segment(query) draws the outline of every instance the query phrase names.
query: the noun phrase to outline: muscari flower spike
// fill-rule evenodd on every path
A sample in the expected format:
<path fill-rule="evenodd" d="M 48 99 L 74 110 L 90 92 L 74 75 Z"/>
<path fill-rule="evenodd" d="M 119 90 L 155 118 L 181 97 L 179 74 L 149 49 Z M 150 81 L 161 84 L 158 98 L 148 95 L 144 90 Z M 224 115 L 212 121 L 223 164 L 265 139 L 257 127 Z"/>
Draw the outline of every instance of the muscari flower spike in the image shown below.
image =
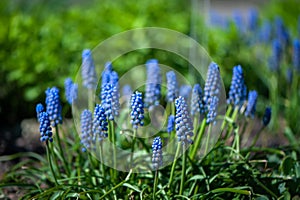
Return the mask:
<path fill-rule="evenodd" d="M 132 94 L 131 99 L 131 124 L 132 124 L 134 129 L 137 129 L 138 127 L 139 126 L 143 126 L 144 124 L 143 120 L 144 118 L 144 104 L 142 98 L 142 93 L 141 93 L 137 91 L 136 92 Z"/>
<path fill-rule="evenodd" d="M 242 67 L 240 65 L 233 67 L 233 74 L 230 89 L 229 94 L 229 98 L 227 99 L 227 103 L 236 106 L 241 106 L 244 102 L 247 91 L 246 87 L 245 87 L 243 71 Z"/>
<path fill-rule="evenodd" d="M 61 117 L 62 108 L 60 100 L 59 89 L 55 87 L 51 87 L 53 88 L 48 88 L 45 93 L 46 93 L 46 110 L 49 115 L 49 118 L 51 122 L 51 126 L 57 126 L 57 125 L 62 123 L 62 115 Z"/>
<path fill-rule="evenodd" d="M 158 170 L 158 168 L 162 166 L 163 162 L 162 149 L 162 142 L 160 137 L 155 137 L 157 138 L 154 138 L 152 146 L 152 151 L 153 153 L 152 158 L 152 162 L 154 170 Z"/>
<path fill-rule="evenodd" d="M 90 149 L 93 141 L 93 123 L 92 114 L 89 110 L 85 109 L 81 114 L 81 143 L 84 147 L 82 149 L 83 153 L 84 152 L 88 149 Z"/>
<path fill-rule="evenodd" d="M 266 126 L 268 125 L 271 119 L 271 114 L 272 112 L 271 107 L 267 107 L 265 110 L 265 111 L 262 122 L 263 122 L 263 125 Z"/>
<path fill-rule="evenodd" d="M 258 25 L 258 13 L 257 9 L 253 8 L 249 10 L 249 22 L 248 26 L 250 31 L 255 31 L 257 29 Z"/>
<path fill-rule="evenodd" d="M 97 85 L 97 79 L 94 62 L 92 57 L 92 53 L 91 50 L 87 49 L 85 49 L 82 53 L 82 72 L 83 86 L 87 88 L 88 89 L 96 89 Z"/>
<path fill-rule="evenodd" d="M 186 101 L 189 100 L 191 94 L 192 88 L 190 85 L 184 84 L 185 85 L 181 85 L 179 91 L 179 96 L 180 96 L 184 97 Z"/>
<path fill-rule="evenodd" d="M 254 118 L 254 117 L 256 110 L 256 106 L 258 95 L 256 91 L 254 89 L 253 91 L 249 91 L 248 100 L 247 107 L 245 112 L 245 116 L 248 117 Z"/>
<path fill-rule="evenodd" d="M 215 124 L 216 123 L 215 119 L 217 116 L 218 110 L 219 98 L 217 96 L 213 96 L 211 100 L 211 102 L 208 108 L 207 119 L 206 123 L 208 124 L 211 123 Z"/>
<path fill-rule="evenodd" d="M 38 122 L 40 122 L 40 118 L 39 120 L 40 116 L 40 113 L 44 111 L 44 106 L 40 103 L 39 102 L 36 106 L 36 110 L 37 118 Z"/>
<path fill-rule="evenodd" d="M 273 40 L 272 47 L 272 54 L 270 58 L 269 59 L 269 69 L 272 71 L 278 71 L 280 69 L 280 65 L 282 58 L 282 46 L 279 40 L 278 39 L 274 39 L 276 40 Z"/>
<path fill-rule="evenodd" d="M 160 68 L 157 60 L 155 59 L 151 59 L 146 62 L 147 78 L 146 82 L 145 99 L 144 98 L 145 103 L 145 107 L 149 108 L 150 106 L 155 105 L 159 105 L 159 103 L 161 95 L 161 85 L 162 81 Z"/>
<path fill-rule="evenodd" d="M 194 116 L 198 114 L 203 114 L 205 111 L 205 106 L 203 100 L 203 95 L 202 90 L 199 84 L 195 84 L 192 91 L 191 104 L 191 115 Z"/>
<path fill-rule="evenodd" d="M 107 119 L 106 117 L 104 108 L 99 104 L 97 104 L 94 111 L 93 128 L 93 135 L 94 141 L 97 137 L 99 142 L 100 141 L 101 141 L 109 135 L 107 134 L 108 128 L 108 124 Z"/>
<path fill-rule="evenodd" d="M 266 43 L 268 43 L 270 41 L 272 29 L 271 23 L 268 21 L 264 21 L 262 27 L 260 28 L 259 37 L 260 41 Z"/>
<path fill-rule="evenodd" d="M 122 91 L 122 98 L 124 98 L 124 100 L 128 106 L 130 105 L 130 101 L 132 93 L 133 93 L 130 85 L 127 84 L 123 86 Z"/>
<path fill-rule="evenodd" d="M 75 101 L 76 101 L 78 93 L 78 85 L 74 83 L 73 82 L 71 78 L 66 78 L 64 83 L 65 87 L 65 96 L 67 101 L 70 105 Z"/>
<path fill-rule="evenodd" d="M 299 74 L 300 70 L 300 42 L 297 38 L 295 41 L 294 39 L 293 46 L 293 58 L 292 56 L 293 61 L 293 65 L 295 69 Z M 299 18 L 300 20 L 300 17 Z"/>
<path fill-rule="evenodd" d="M 39 114 L 40 128 L 40 137 L 41 135 L 40 140 L 42 142 L 46 142 L 48 141 L 53 142 L 52 133 L 52 129 L 50 125 L 50 121 L 49 116 L 47 112 L 42 112 Z"/>
<path fill-rule="evenodd" d="M 103 96 L 105 96 L 105 97 L 102 101 L 102 105 L 105 110 L 105 113 L 109 121 L 110 120 L 114 120 L 115 117 L 119 115 L 119 110 L 120 106 L 119 99 L 119 92 L 117 88 L 111 84 L 106 84 L 104 89 L 103 92 Z"/>
<path fill-rule="evenodd" d="M 175 119 L 174 115 L 170 115 L 168 118 L 167 131 L 169 133 L 171 133 L 174 129 L 175 123 Z"/>
<path fill-rule="evenodd" d="M 279 40 L 283 48 L 284 48 L 289 44 L 290 40 L 290 36 L 288 30 L 285 26 L 283 21 L 281 17 L 277 16 L 275 19 L 275 26 L 276 36 Z"/>
<path fill-rule="evenodd" d="M 168 102 L 172 102 L 177 98 L 179 94 L 178 85 L 175 72 L 174 71 L 170 71 L 166 73 L 167 83 L 167 95 L 166 97 Z"/>
<path fill-rule="evenodd" d="M 188 107 L 183 97 L 179 96 L 175 101 L 176 114 L 175 117 L 175 124 L 176 132 L 178 139 L 178 141 L 182 143 L 182 145 L 192 144 L 193 142 L 191 138 L 192 138 L 193 134 L 193 126 L 192 122 L 188 109 Z"/>

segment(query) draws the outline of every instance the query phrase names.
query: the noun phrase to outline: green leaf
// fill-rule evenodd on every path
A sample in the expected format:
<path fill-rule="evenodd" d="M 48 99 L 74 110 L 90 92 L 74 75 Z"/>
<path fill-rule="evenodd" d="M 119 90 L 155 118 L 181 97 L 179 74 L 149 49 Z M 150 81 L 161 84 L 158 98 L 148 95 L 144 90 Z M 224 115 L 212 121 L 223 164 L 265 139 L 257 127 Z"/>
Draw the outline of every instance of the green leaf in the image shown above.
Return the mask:
<path fill-rule="evenodd" d="M 142 191 L 136 186 L 134 186 L 128 183 L 124 183 L 123 186 L 126 187 L 127 187 L 135 191 L 140 193 Z"/>
<path fill-rule="evenodd" d="M 291 156 L 286 156 L 282 161 L 281 165 L 280 165 L 279 169 L 282 173 L 286 175 L 290 175 L 292 172 L 292 171 L 294 168 L 295 161 L 294 160 Z"/>

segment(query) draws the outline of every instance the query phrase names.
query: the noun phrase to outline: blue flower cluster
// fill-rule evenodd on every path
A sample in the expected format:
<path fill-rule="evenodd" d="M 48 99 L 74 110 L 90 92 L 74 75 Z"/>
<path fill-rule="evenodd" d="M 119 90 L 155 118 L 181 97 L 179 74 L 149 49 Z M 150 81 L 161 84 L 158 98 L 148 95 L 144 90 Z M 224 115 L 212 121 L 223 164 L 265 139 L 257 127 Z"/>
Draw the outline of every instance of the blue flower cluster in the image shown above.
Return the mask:
<path fill-rule="evenodd" d="M 159 103 L 161 96 L 161 83 L 162 81 L 160 68 L 157 60 L 155 59 L 151 59 L 146 62 L 147 77 L 146 84 L 145 97 L 144 101 L 145 103 L 145 107 L 149 108 L 150 106 L 155 105 L 159 105 Z"/>
<path fill-rule="evenodd" d="M 127 84 L 123 86 L 122 91 L 122 97 L 128 107 L 130 106 L 130 101 L 132 93 L 133 93 L 130 85 Z"/>
<path fill-rule="evenodd" d="M 107 118 L 106 117 L 104 108 L 99 104 L 97 104 L 94 111 L 93 127 L 93 131 L 94 139 L 98 138 L 98 141 L 101 141 L 108 136 L 107 132 L 108 130 L 107 126 L 108 126 Z"/>
<path fill-rule="evenodd" d="M 65 96 L 67 101 L 70 105 L 75 101 L 76 101 L 78 93 L 78 85 L 74 83 L 73 82 L 71 78 L 66 78 L 64 83 L 65 87 Z"/>
<path fill-rule="evenodd" d="M 92 52 L 88 49 L 85 49 L 82 53 L 82 72 L 83 86 L 87 88 L 88 89 L 96 89 L 97 85 L 97 78 L 94 63 L 92 56 Z"/>
<path fill-rule="evenodd" d="M 189 85 L 183 84 L 185 85 L 181 85 L 179 91 L 179 96 L 180 96 L 184 97 L 186 101 L 189 101 L 191 90 L 192 92 L 192 87 Z"/>
<path fill-rule="evenodd" d="M 248 117 L 249 117 L 249 116 L 253 118 L 256 111 L 256 107 L 257 99 L 258 95 L 256 91 L 255 90 L 253 91 L 249 91 L 248 98 L 247 109 L 246 107 L 245 116 Z"/>
<path fill-rule="evenodd" d="M 93 137 L 93 131 L 92 133 L 93 127 L 93 123 L 92 114 L 89 110 L 85 109 L 81 114 L 81 143 L 84 147 L 82 149 L 83 153 L 84 152 L 92 147 Z"/>
<path fill-rule="evenodd" d="M 272 54 L 270 58 L 269 59 L 269 69 L 272 71 L 278 71 L 280 68 L 280 66 L 282 58 L 282 53 L 283 51 L 282 46 L 279 40 L 278 39 L 274 39 L 276 40 L 273 40 L 272 47 Z"/>
<path fill-rule="evenodd" d="M 229 93 L 229 97 L 227 101 L 228 104 L 231 104 L 235 106 L 241 106 L 244 102 L 246 99 L 247 94 L 247 90 L 245 85 L 243 71 L 242 67 L 240 65 L 233 67 L 233 74 L 230 88 Z"/>
<path fill-rule="evenodd" d="M 300 42 L 297 38 L 295 41 L 294 39 L 293 46 L 293 65 L 295 69 L 299 74 L 300 70 Z"/>
<path fill-rule="evenodd" d="M 177 98 L 179 94 L 178 85 L 175 72 L 174 71 L 170 71 L 166 73 L 167 83 L 167 94 L 166 98 L 168 102 L 172 102 Z"/>
<path fill-rule="evenodd" d="M 193 116 L 197 115 L 202 114 L 205 112 L 205 106 L 203 100 L 203 95 L 202 90 L 199 84 L 195 84 L 192 91 L 191 104 L 191 115 Z"/>
<path fill-rule="evenodd" d="M 59 89 L 55 87 L 51 87 L 53 88 L 48 88 L 45 93 L 46 93 L 46 110 L 49 116 L 49 118 L 51 122 L 51 126 L 57 126 L 57 125 L 62 123 L 62 118 L 61 114 L 62 108 L 60 100 Z"/>
<path fill-rule="evenodd" d="M 279 41 L 284 49 L 285 48 L 286 48 L 290 41 L 290 36 L 288 30 L 287 30 L 281 17 L 277 16 L 275 19 L 275 30 L 276 36 L 279 40 Z"/>
<path fill-rule="evenodd" d="M 178 139 L 178 141 L 185 145 L 190 144 L 194 143 L 193 142 L 191 138 L 193 137 L 193 126 L 191 118 L 189 114 L 188 107 L 186 103 L 184 98 L 180 96 L 175 101 L 175 106 L 176 110 L 175 121 L 176 132 Z"/>
<path fill-rule="evenodd" d="M 131 101 L 131 124 L 132 124 L 134 129 L 137 129 L 139 125 L 142 126 L 144 125 L 143 118 L 144 120 L 144 106 L 142 98 L 142 93 L 141 93 L 137 91 L 136 92 L 132 94 Z"/>
<path fill-rule="evenodd" d="M 267 107 L 265 110 L 264 117 L 263 115 L 263 119 L 262 122 L 263 120 L 263 125 L 266 126 L 268 125 L 271 119 L 271 115 L 272 111 L 270 107 Z"/>
<path fill-rule="evenodd" d="M 44 106 L 40 103 L 39 102 L 36 106 L 36 110 L 37 118 L 38 122 L 40 122 L 40 118 L 39 120 L 41 112 L 45 111 L 44 110 Z"/>
<path fill-rule="evenodd" d="M 39 131 L 40 129 L 40 137 L 41 135 L 40 140 L 41 142 L 45 142 L 48 141 L 53 142 L 52 133 L 52 129 L 50 125 L 50 121 L 49 116 L 47 112 L 41 112 L 39 115 L 40 126 Z"/>
<path fill-rule="evenodd" d="M 174 115 L 170 115 L 168 118 L 167 131 L 169 133 L 171 133 L 174 129 L 175 123 L 175 119 Z"/>
<path fill-rule="evenodd" d="M 217 114 L 219 98 L 221 85 L 221 80 L 219 68 L 217 64 L 213 62 L 209 64 L 209 66 L 207 74 L 207 78 L 205 83 L 203 100 L 205 104 L 205 111 L 211 112 L 209 113 L 207 117 L 207 123 L 214 122 L 216 114 Z"/>
<path fill-rule="evenodd" d="M 162 166 L 163 162 L 162 149 L 162 142 L 160 137 L 155 137 L 157 138 L 154 138 L 152 146 L 152 151 L 153 153 L 152 158 L 152 162 L 154 170 L 158 170 L 158 168 Z"/>

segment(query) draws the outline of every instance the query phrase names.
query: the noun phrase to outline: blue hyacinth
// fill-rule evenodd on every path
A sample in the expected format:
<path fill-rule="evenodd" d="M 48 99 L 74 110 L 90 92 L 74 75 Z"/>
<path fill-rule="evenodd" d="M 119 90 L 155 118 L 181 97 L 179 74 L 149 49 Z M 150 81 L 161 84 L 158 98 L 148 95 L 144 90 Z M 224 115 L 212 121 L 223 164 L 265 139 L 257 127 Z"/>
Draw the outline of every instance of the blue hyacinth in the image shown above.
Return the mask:
<path fill-rule="evenodd" d="M 162 166 L 163 162 L 162 151 L 162 142 L 160 137 L 155 137 L 157 138 L 154 138 L 152 146 L 152 152 L 153 152 L 152 156 L 152 160 L 153 168 L 154 170 L 158 170 L 158 168 Z"/>
<path fill-rule="evenodd" d="M 102 99 L 102 106 L 104 107 L 106 116 L 107 116 L 108 120 L 114 120 L 115 117 L 119 115 L 120 104 L 119 101 L 119 91 L 116 87 L 111 84 L 106 84 L 103 90 L 103 93 L 104 99 Z"/>
<path fill-rule="evenodd" d="M 192 89 L 193 88 L 189 85 L 184 85 L 180 86 L 179 92 L 179 96 L 180 96 L 184 97 L 186 101 L 188 101 L 190 97 Z"/>
<path fill-rule="evenodd" d="M 39 102 L 36 106 L 36 109 L 37 119 L 40 123 L 40 118 L 39 120 L 40 116 L 40 113 L 44 111 L 44 106 L 40 103 Z"/>
<path fill-rule="evenodd" d="M 262 26 L 261 26 L 259 34 L 259 38 L 261 42 L 268 43 L 270 41 L 272 29 L 271 23 L 268 21 L 264 21 Z"/>
<path fill-rule="evenodd" d="M 85 109 L 81 114 L 81 143 L 84 147 L 82 149 L 83 153 L 84 152 L 89 149 L 91 149 L 93 140 L 93 123 L 92 114 L 89 110 Z"/>
<path fill-rule="evenodd" d="M 270 107 L 267 107 L 265 110 L 262 122 L 263 122 L 263 125 L 266 126 L 268 125 L 271 119 L 271 115 L 272 111 Z"/>
<path fill-rule="evenodd" d="M 283 48 L 286 48 L 289 43 L 290 39 L 290 36 L 288 30 L 285 26 L 283 21 L 281 17 L 277 16 L 275 19 L 275 30 L 276 36 L 279 40 Z"/>
<path fill-rule="evenodd" d="M 166 95 L 167 102 L 172 102 L 177 98 L 179 94 L 178 85 L 175 72 L 174 71 L 170 71 L 166 73 L 167 83 L 167 97 Z"/>
<path fill-rule="evenodd" d="M 132 93 L 133 93 L 130 85 L 127 84 L 123 86 L 122 91 L 122 97 L 124 101 L 125 101 L 128 106 L 130 106 L 130 102 Z"/>
<path fill-rule="evenodd" d="M 256 91 L 255 90 L 253 91 L 249 91 L 248 100 L 247 107 L 245 112 L 245 116 L 248 117 L 249 117 L 249 116 L 253 118 L 256 111 L 256 107 L 257 99 L 258 95 Z"/>
<path fill-rule="evenodd" d="M 193 116 L 203 114 L 205 111 L 205 106 L 203 100 L 203 93 L 201 88 L 199 84 L 195 84 L 192 91 L 191 104 L 191 115 Z"/>
<path fill-rule="evenodd" d="M 171 133 L 174 129 L 175 123 L 175 119 L 174 115 L 170 115 L 168 118 L 167 131 L 169 133 Z"/>
<path fill-rule="evenodd" d="M 293 79 L 293 70 L 290 68 L 289 67 L 286 71 L 286 79 L 288 84 L 291 84 Z"/>
<path fill-rule="evenodd" d="M 94 62 L 92 57 L 92 53 L 89 49 L 85 49 L 82 53 L 82 74 L 83 86 L 87 88 L 88 89 L 96 89 L 97 85 L 97 79 Z"/>
<path fill-rule="evenodd" d="M 188 112 L 188 107 L 186 103 L 184 98 L 180 96 L 175 101 L 175 106 L 176 110 L 175 121 L 176 134 L 178 138 L 178 141 L 185 145 L 190 144 L 194 143 L 193 142 L 191 138 L 193 137 L 193 126 L 189 111 Z"/>
<path fill-rule="evenodd" d="M 144 104 L 142 98 L 142 93 L 141 93 L 137 91 L 136 92 L 132 94 L 131 101 L 131 124 L 132 124 L 134 129 L 137 129 L 138 127 L 139 126 L 143 126 L 144 124 L 143 120 L 144 118 Z"/>
<path fill-rule="evenodd" d="M 216 121 L 215 120 L 217 116 L 218 113 L 218 109 L 219 99 L 217 96 L 213 96 L 211 100 L 211 102 L 208 108 L 207 118 L 206 122 L 207 124 L 211 123 L 215 124 Z"/>
<path fill-rule="evenodd" d="M 41 135 L 40 140 L 41 142 L 45 142 L 48 141 L 53 142 L 52 133 L 52 129 L 50 125 L 50 121 L 49 116 L 47 112 L 41 112 L 39 116 L 40 126 L 39 131 L 40 129 L 40 137 Z"/>
<path fill-rule="evenodd" d="M 272 54 L 270 58 L 269 59 L 269 69 L 272 71 L 278 71 L 280 68 L 280 66 L 282 58 L 283 49 L 279 40 L 278 39 L 274 39 L 276 40 L 273 40 L 272 45 Z"/>
<path fill-rule="evenodd" d="M 239 10 L 235 10 L 237 11 L 234 11 L 233 16 L 233 21 L 239 33 L 243 33 L 245 31 L 244 26 L 245 28 L 242 15 L 240 11 Z"/>
<path fill-rule="evenodd" d="M 299 72 L 300 72 L 300 42 L 297 38 L 295 41 L 294 39 L 293 46 L 293 58 L 292 56 L 293 61 L 293 65 L 296 71 Z"/>
<path fill-rule="evenodd" d="M 65 89 L 65 94 L 67 102 L 71 105 L 77 98 L 78 92 L 78 85 L 74 83 L 73 82 L 71 78 L 66 78 L 64 83 Z"/>
<path fill-rule="evenodd" d="M 97 104 L 94 111 L 93 128 L 93 133 L 94 137 L 92 138 L 96 139 L 97 137 L 98 141 L 101 141 L 108 136 L 107 132 L 108 130 L 107 126 L 108 126 L 107 118 L 106 117 L 104 108 L 99 104 Z"/>
<path fill-rule="evenodd" d="M 247 94 L 247 89 L 245 85 L 243 70 L 241 66 L 240 65 L 233 67 L 233 74 L 230 89 L 229 94 L 229 98 L 227 99 L 227 103 L 236 106 L 241 106 L 246 98 Z"/>
<path fill-rule="evenodd" d="M 53 88 L 48 88 L 45 93 L 46 93 L 46 110 L 49 115 L 49 118 L 51 122 L 51 126 L 57 126 L 57 125 L 62 123 L 62 118 L 61 114 L 62 108 L 61 104 L 60 99 L 59 89 L 55 87 L 51 87 Z"/>
<path fill-rule="evenodd" d="M 252 8 L 251 10 L 250 8 L 249 15 L 249 20 L 248 27 L 250 31 L 255 31 L 257 29 L 258 25 L 258 11 L 256 9 Z"/>
<path fill-rule="evenodd" d="M 161 83 L 162 81 L 160 68 L 157 60 L 155 59 L 151 59 L 146 62 L 147 79 L 146 81 L 145 100 L 144 98 L 145 103 L 145 107 L 149 108 L 150 106 L 155 105 L 159 105 L 159 103 L 161 96 Z"/>

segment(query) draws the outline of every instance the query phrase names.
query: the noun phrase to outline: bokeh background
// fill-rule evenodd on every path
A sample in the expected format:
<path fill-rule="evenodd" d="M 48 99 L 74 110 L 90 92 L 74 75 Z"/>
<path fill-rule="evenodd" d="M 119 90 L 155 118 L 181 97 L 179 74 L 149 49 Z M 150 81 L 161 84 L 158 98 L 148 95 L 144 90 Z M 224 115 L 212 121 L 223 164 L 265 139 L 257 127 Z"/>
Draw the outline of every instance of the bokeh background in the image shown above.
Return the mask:
<path fill-rule="evenodd" d="M 257 90 L 259 94 L 258 115 L 262 113 L 267 104 L 275 105 L 280 112 L 276 115 L 276 120 L 294 134 L 299 132 L 298 118 L 299 114 L 295 113 L 291 114 L 284 111 L 294 111 L 299 108 L 297 104 L 289 108 L 284 102 L 289 98 L 286 93 L 290 87 L 288 70 L 294 71 L 291 64 L 292 42 L 295 38 L 300 38 L 300 1 L 296 0 L 277 1 L 265 0 L 245 1 L 235 0 L 193 0 L 187 1 L 177 0 L 167 1 L 155 0 L 147 1 L 125 0 L 91 0 L 87 1 L 73 0 L 0 0 L 0 7 L 0 151 L 1 155 L 18 151 L 16 147 L 15 140 L 22 135 L 21 125 L 23 120 L 35 117 L 35 104 L 44 101 L 44 90 L 51 86 L 58 86 L 63 93 L 64 78 L 69 77 L 74 78 L 81 64 L 81 51 L 86 48 L 93 49 L 102 41 L 117 33 L 135 28 L 146 27 L 163 27 L 181 32 L 192 37 L 205 47 L 210 55 L 221 67 L 221 73 L 226 89 L 230 84 L 232 68 L 239 63 L 244 67 L 246 81 L 248 88 Z M 133 63 L 143 63 L 150 58 L 156 58 L 184 73 L 188 73 L 188 63 L 177 56 L 166 52 L 147 50 L 140 50 L 121 57 L 113 63 L 116 71 L 122 74 L 132 67 Z M 266 80 L 272 72 L 267 62 L 272 55 L 272 42 L 276 35 L 276 22 L 280 17 L 289 35 L 288 42 L 284 48 L 286 54 L 277 79 L 282 81 L 276 83 L 278 88 L 277 99 L 270 100 L 271 83 Z M 274 132 L 281 131 L 273 121 Z M 70 110 L 64 110 L 65 117 L 70 117 Z M 291 92 L 300 93 L 297 84 L 296 90 Z M 297 80 L 299 75 L 294 74 Z M 66 104 L 65 98 L 61 100 Z"/>

